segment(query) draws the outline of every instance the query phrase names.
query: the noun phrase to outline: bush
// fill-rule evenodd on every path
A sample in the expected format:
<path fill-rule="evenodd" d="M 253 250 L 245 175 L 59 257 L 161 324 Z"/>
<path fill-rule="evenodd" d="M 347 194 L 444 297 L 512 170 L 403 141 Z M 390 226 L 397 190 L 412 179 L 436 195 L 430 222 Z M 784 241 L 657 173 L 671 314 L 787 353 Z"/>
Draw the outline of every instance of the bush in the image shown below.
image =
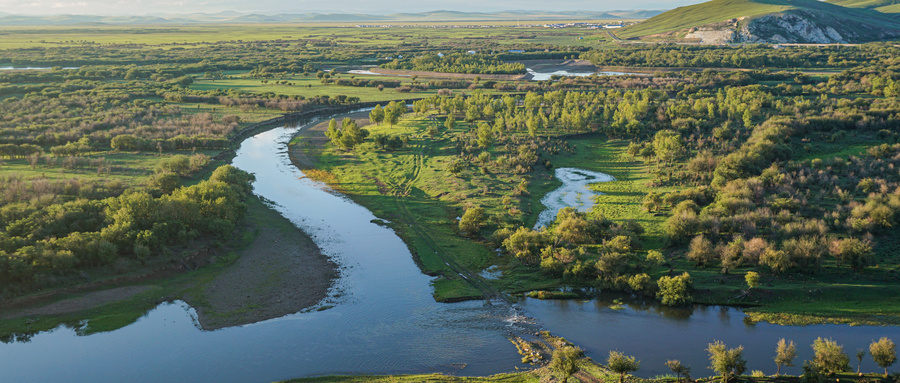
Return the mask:
<path fill-rule="evenodd" d="M 666 276 L 661 277 L 658 281 L 659 292 L 657 294 L 657 298 L 659 298 L 664 305 L 673 306 L 685 305 L 691 302 L 692 281 L 689 274 L 686 272 L 681 275 L 672 277 Z"/>
<path fill-rule="evenodd" d="M 848 355 L 844 352 L 843 347 L 836 342 L 830 339 L 824 339 L 820 337 L 815 340 L 812 346 L 814 353 L 814 357 L 812 361 L 812 366 L 821 374 L 831 376 L 838 372 L 846 371 L 850 369 Z"/>
<path fill-rule="evenodd" d="M 461 232 L 467 235 L 472 235 L 478 232 L 478 231 L 484 224 L 486 217 L 483 207 L 469 207 L 465 212 L 461 218 L 458 225 Z"/>

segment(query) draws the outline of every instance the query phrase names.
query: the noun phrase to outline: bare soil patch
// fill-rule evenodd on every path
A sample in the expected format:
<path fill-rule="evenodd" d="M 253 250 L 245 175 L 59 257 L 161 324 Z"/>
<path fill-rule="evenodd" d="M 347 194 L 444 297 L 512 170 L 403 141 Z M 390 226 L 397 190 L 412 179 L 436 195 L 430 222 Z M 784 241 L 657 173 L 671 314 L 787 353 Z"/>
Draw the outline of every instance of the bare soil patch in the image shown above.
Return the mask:
<path fill-rule="evenodd" d="M 199 325 L 204 329 L 210 330 L 258 322 L 295 313 L 314 306 L 327 297 L 329 289 L 338 275 L 337 266 L 324 255 L 310 238 L 296 228 L 266 227 L 258 235 L 251 245 L 242 251 L 238 261 L 209 283 L 198 296 L 184 297 L 197 309 Z"/>
<path fill-rule="evenodd" d="M 433 72 L 425 71 L 402 70 L 378 68 L 369 68 L 371 72 L 387 75 L 408 76 L 417 76 L 423 78 L 429 78 L 444 79 L 448 78 L 459 79 L 474 79 L 477 77 L 483 80 L 502 80 L 511 81 L 523 79 L 527 76 L 524 74 L 477 74 L 455 73 Z"/>
<path fill-rule="evenodd" d="M 575 59 L 569 59 L 567 60 L 522 60 L 517 62 L 524 64 L 527 67 L 537 72 L 543 73 L 561 71 L 565 71 L 573 73 L 579 73 L 596 72 L 599 68 L 587 60 Z"/>
<path fill-rule="evenodd" d="M 66 299 L 48 304 L 43 306 L 27 308 L 5 313 L 0 318 L 7 319 L 36 316 L 49 315 L 60 315 L 73 313 L 98 307 L 110 303 L 126 299 L 143 292 L 151 288 L 150 286 L 137 285 L 135 286 L 125 286 L 87 293 L 78 297 Z"/>

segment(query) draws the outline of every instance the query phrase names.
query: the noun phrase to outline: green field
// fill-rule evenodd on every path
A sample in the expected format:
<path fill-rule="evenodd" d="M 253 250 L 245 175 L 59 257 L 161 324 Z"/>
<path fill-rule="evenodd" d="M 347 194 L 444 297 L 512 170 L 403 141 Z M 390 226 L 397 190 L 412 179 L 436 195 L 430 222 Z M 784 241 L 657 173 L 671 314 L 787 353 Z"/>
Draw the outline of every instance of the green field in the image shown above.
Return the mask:
<path fill-rule="evenodd" d="M 590 30 L 570 28 L 563 32 L 549 31 L 540 27 L 518 28 L 515 21 L 478 23 L 494 26 L 489 28 L 435 28 L 430 26 L 451 26 L 460 24 L 449 22 L 421 23 L 428 26 L 405 28 L 356 28 L 355 25 L 364 23 L 331 23 L 264 25 L 245 24 L 241 25 L 127 27 L 113 26 L 0 27 L 0 50 L 36 47 L 78 46 L 85 43 L 106 45 L 111 44 L 130 44 L 168 49 L 177 48 L 188 49 L 220 44 L 235 44 L 254 41 L 270 41 L 289 42 L 306 41 L 333 42 L 345 47 L 395 46 L 400 44 L 428 42 L 434 46 L 456 46 L 461 39 L 490 41 L 505 45 L 517 45 L 522 42 L 521 37 L 528 36 L 527 44 L 595 45 L 600 38 L 608 38 L 606 33 Z M 0 53 L 0 64 L 5 61 Z"/>

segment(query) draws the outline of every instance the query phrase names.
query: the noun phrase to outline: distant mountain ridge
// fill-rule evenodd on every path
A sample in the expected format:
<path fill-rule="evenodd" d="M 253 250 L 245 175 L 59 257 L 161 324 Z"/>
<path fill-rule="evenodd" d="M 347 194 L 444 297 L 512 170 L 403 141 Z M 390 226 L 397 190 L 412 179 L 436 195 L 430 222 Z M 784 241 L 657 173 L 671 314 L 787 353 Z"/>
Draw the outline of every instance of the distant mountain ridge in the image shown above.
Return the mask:
<path fill-rule="evenodd" d="M 644 19 L 661 14 L 661 10 L 614 11 L 604 12 L 546 12 L 512 11 L 487 13 L 446 11 L 439 11 L 416 13 L 400 13 L 388 15 L 325 13 L 244 14 L 233 12 L 224 12 L 212 14 L 197 13 L 182 15 L 112 16 L 84 15 L 51 15 L 47 16 L 27 15 L 17 15 L 0 12 L 0 26 L 74 25 L 83 24 L 87 25 L 122 24 L 188 24 L 221 23 L 249 24 L 254 23 L 298 23 L 321 22 L 357 22 L 361 23 L 378 22 L 467 22 L 512 21 L 610 20 L 629 19 Z"/>
<path fill-rule="evenodd" d="M 866 8 L 849 8 L 834 3 L 814 0 L 713 0 L 705 3 L 674 9 L 618 31 L 617 35 L 622 38 L 665 38 L 684 39 L 711 44 L 745 43 L 856 43 L 889 39 L 900 37 L 900 18 Z M 879 2 L 885 3 L 897 0 L 831 0 L 835 2 Z"/>

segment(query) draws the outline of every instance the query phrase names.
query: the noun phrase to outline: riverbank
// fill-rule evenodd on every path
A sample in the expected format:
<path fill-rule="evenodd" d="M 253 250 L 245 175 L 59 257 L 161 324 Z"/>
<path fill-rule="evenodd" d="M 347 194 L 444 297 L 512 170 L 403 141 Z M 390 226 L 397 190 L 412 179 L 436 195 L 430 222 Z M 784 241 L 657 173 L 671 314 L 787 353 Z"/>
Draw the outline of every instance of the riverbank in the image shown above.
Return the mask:
<path fill-rule="evenodd" d="M 162 302 L 184 300 L 197 310 L 199 327 L 209 330 L 252 323 L 283 316 L 314 307 L 328 296 L 328 291 L 338 274 L 337 266 L 323 255 L 309 237 L 289 221 L 254 197 L 250 200 L 243 234 L 221 248 L 215 249 L 209 256 L 209 264 L 193 271 L 183 270 L 162 276 L 150 277 L 84 290 L 60 291 L 51 298 L 0 313 L 0 336 L 21 337 L 55 328 L 62 323 L 82 323 L 84 334 L 114 330 L 129 325 Z"/>
<path fill-rule="evenodd" d="M 327 297 L 330 288 L 339 275 L 337 265 L 321 252 L 311 238 L 275 211 L 265 206 L 257 199 L 251 202 L 252 207 L 248 213 L 248 231 L 256 236 L 250 244 L 233 255 L 236 260 L 226 259 L 232 264 L 210 281 L 190 290 L 183 298 L 197 310 L 199 324 L 205 331 L 247 324 L 280 317 L 315 307 Z"/>

